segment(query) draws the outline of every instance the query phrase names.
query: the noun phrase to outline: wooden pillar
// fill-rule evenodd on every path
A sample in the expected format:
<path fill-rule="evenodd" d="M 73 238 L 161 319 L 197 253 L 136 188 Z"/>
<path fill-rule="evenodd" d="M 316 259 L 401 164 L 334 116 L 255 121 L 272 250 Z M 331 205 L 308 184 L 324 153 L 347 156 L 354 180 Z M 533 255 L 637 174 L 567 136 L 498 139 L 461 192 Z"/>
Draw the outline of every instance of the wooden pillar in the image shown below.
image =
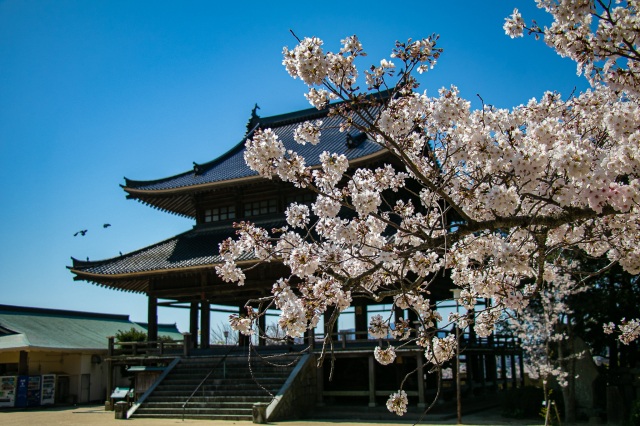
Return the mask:
<path fill-rule="evenodd" d="M 250 336 L 247 336 L 243 334 L 238 331 L 238 345 L 241 346 L 249 346 L 250 342 Z M 239 308 L 239 313 L 241 316 L 245 314 L 246 314 L 246 310 L 243 304 Z"/>
<path fill-rule="evenodd" d="M 491 390 L 496 391 L 498 387 L 497 372 L 497 355 L 494 347 L 485 359 L 485 369 L 488 381 L 489 381 L 490 387 Z"/>
<path fill-rule="evenodd" d="M 266 346 L 266 337 L 265 339 L 266 331 L 266 315 L 261 315 L 258 319 L 258 325 L 259 331 L 258 329 L 259 334 L 258 341 L 258 346 Z"/>
<path fill-rule="evenodd" d="M 511 365 L 512 383 L 512 387 L 515 388 L 517 387 L 517 381 L 516 366 L 515 355 L 512 353 L 510 356 Z"/>
<path fill-rule="evenodd" d="M 189 357 L 190 355 L 191 349 L 193 349 L 193 336 L 192 334 L 187 332 L 188 333 L 183 333 L 183 356 L 185 357 Z"/>
<path fill-rule="evenodd" d="M 525 386 L 524 364 L 523 354 L 522 351 L 521 351 L 518 356 L 519 360 L 520 381 L 520 386 L 523 387 Z"/>
<path fill-rule="evenodd" d="M 481 392 L 484 394 L 486 391 L 486 387 L 487 383 L 486 381 L 487 377 L 486 362 L 487 355 L 484 351 L 479 355 L 478 360 L 478 374 L 480 375 L 481 387 Z"/>
<path fill-rule="evenodd" d="M 336 328 L 332 330 L 331 331 L 330 322 L 331 318 L 335 310 L 335 306 L 329 306 L 324 313 L 324 332 L 325 336 L 329 333 L 333 333 L 334 335 L 329 339 L 334 340 L 338 340 L 339 337 L 337 333 L 338 332 L 337 327 L 337 320 L 335 324 Z"/>
<path fill-rule="evenodd" d="M 465 354 L 466 382 L 466 387 L 468 392 L 471 397 L 473 396 L 473 391 L 475 383 L 476 375 L 476 370 L 475 366 L 477 358 L 476 355 L 470 354 L 468 350 Z"/>
<path fill-rule="evenodd" d="M 313 351 L 315 348 L 315 330 L 314 328 L 310 328 L 304 332 L 304 338 L 306 342 L 309 347 L 309 349 Z"/>
<path fill-rule="evenodd" d="M 198 326 L 199 302 L 191 302 L 190 306 L 189 327 L 189 332 L 191 336 L 191 343 L 192 347 L 197 347 Z"/>
<path fill-rule="evenodd" d="M 361 302 L 355 306 L 355 320 L 356 340 L 360 339 L 364 340 L 368 340 L 368 332 L 367 309 L 367 305 Z"/>
<path fill-rule="evenodd" d="M 501 359 L 501 377 L 503 385 L 503 390 L 506 390 L 508 386 L 507 369 L 506 360 L 506 356 L 504 352 L 504 348 L 503 348 L 500 355 Z"/>
<path fill-rule="evenodd" d="M 416 356 L 417 364 L 417 370 L 418 378 L 417 376 L 418 390 L 418 408 L 426 408 L 425 397 L 425 391 L 424 368 L 424 356 L 422 352 Z"/>
<path fill-rule="evenodd" d="M 371 354 L 368 358 L 368 365 L 369 387 L 369 407 L 376 407 L 375 391 L 376 393 L 375 384 L 375 362 L 374 358 Z"/>
<path fill-rule="evenodd" d="M 158 341 L 158 325 L 157 302 L 157 298 L 153 296 L 149 295 L 148 298 L 148 341 Z"/>
<path fill-rule="evenodd" d="M 317 391 L 316 406 L 324 406 L 323 394 L 324 388 L 324 364 L 320 364 L 322 365 L 317 366 L 317 381 L 316 385 L 317 387 Z"/>
<path fill-rule="evenodd" d="M 114 372 L 113 363 L 110 359 L 107 362 L 107 376 L 105 406 L 105 410 L 113 410 L 113 402 L 111 396 L 112 392 L 114 389 Z"/>
<path fill-rule="evenodd" d="M 18 375 L 27 375 L 29 374 L 28 361 L 28 352 L 26 351 L 20 351 L 19 354 Z"/>
<path fill-rule="evenodd" d="M 211 331 L 210 322 L 210 303 L 206 300 L 201 301 L 201 318 L 200 347 L 204 349 L 210 348 L 210 335 Z"/>
<path fill-rule="evenodd" d="M 405 320 L 408 318 L 404 318 L 404 314 L 403 309 L 396 307 L 394 309 L 394 321 L 396 322 L 401 318 L 403 318 Z"/>

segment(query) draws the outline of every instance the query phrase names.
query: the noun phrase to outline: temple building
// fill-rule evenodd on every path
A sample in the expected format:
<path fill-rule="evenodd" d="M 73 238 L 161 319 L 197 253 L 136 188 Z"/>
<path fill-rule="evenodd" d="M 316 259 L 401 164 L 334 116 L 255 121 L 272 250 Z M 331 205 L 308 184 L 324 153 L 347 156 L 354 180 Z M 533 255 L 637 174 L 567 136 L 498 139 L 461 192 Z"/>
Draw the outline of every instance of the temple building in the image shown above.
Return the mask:
<path fill-rule="evenodd" d="M 290 272 L 282 263 L 259 264 L 247 271 L 245 285 L 241 287 L 223 281 L 215 272 L 215 265 L 222 262 L 217 250 L 220 242 L 235 235 L 234 222 L 248 220 L 267 229 L 285 226 L 285 209 L 291 202 L 312 203 L 315 199 L 311 192 L 281 181 L 264 179 L 246 165 L 243 157 L 245 141 L 258 129 L 272 128 L 288 150 L 293 150 L 306 159 L 308 166 L 320 165 L 320 153 L 327 151 L 345 155 L 352 166 L 376 167 L 394 161 L 387 151 L 363 133 L 339 131 L 343 118 L 328 115 L 328 110 L 309 109 L 270 117 L 258 117 L 254 109 L 241 142 L 219 157 L 207 163 L 193 165 L 192 169 L 174 176 L 148 181 L 126 179 L 123 188 L 129 198 L 165 212 L 193 219 L 195 223 L 192 229 L 163 241 L 114 258 L 96 261 L 74 260 L 69 268 L 76 279 L 111 289 L 143 294 L 148 298 L 148 334 L 151 341 L 158 338 L 158 306 L 188 308 L 190 312 L 189 328 L 191 349 L 214 350 L 210 342 L 211 306 L 226 306 L 239 313 L 247 300 L 270 295 L 273 283 Z M 400 353 L 400 361 L 389 368 L 373 364 L 373 345 L 369 345 L 367 351 L 349 349 L 372 342 L 367 331 L 370 316 L 377 308 L 374 302 L 358 298 L 349 312 L 354 327 L 348 332 L 334 330 L 337 349 L 341 349 L 333 381 L 328 381 L 328 371 L 318 370 L 313 398 L 318 405 L 334 397 L 361 398 L 366 405 L 380 405 L 380 398 L 397 389 L 404 373 L 418 369 L 418 373 L 406 391 L 419 406 L 425 405 L 425 394 L 431 386 L 423 369 L 423 350 L 416 345 Z M 477 352 L 473 361 L 467 356 L 467 383 L 491 383 L 496 388 L 500 379 L 504 385 L 521 379 L 522 373 L 516 374 L 515 348 L 500 352 Z M 299 123 L 323 119 L 322 143 L 301 145 L 294 141 L 294 132 Z M 435 287 L 430 296 L 433 301 L 451 298 L 451 283 L 445 282 Z M 306 343 L 318 342 L 319 338 L 308 332 Z M 256 262 L 248 255 L 244 262 L 248 265 Z M 259 346 L 268 345 L 268 341 L 260 339 Z M 472 354 L 474 342 L 470 341 L 469 348 Z M 262 316 L 261 329 L 266 325 Z M 239 338 L 240 346 L 247 343 Z M 470 379 L 473 370 L 476 378 Z"/>

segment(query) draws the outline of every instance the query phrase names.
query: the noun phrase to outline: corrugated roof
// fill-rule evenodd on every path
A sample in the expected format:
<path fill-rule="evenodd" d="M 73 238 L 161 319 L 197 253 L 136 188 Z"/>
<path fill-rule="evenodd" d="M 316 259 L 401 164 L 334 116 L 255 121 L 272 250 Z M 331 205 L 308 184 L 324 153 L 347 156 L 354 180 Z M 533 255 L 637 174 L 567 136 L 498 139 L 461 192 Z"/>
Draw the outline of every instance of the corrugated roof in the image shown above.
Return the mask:
<path fill-rule="evenodd" d="M 183 335 L 178 329 L 176 323 L 173 324 L 158 324 L 157 331 L 158 336 L 167 337 L 173 340 L 183 340 Z M 148 323 L 138 322 L 135 323 L 141 327 L 148 333 Z"/>
<path fill-rule="evenodd" d="M 0 327 L 14 334 L 0 335 L 0 351 L 13 350 L 27 350 L 31 349 L 91 351 L 108 350 L 107 336 L 113 336 L 120 330 L 124 331 L 133 328 L 146 332 L 145 328 L 129 320 L 129 316 L 96 313 L 0 305 Z M 175 331 L 180 334 L 174 324 Z"/>

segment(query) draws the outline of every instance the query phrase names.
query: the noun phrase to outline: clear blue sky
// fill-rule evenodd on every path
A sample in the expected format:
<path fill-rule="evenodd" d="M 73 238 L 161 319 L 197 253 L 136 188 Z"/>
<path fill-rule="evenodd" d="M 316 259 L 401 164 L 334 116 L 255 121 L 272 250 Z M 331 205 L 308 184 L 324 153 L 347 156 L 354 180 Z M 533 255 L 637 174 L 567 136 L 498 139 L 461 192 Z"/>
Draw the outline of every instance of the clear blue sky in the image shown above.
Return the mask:
<path fill-rule="evenodd" d="M 338 50 L 340 38 L 357 33 L 369 55 L 360 65 L 367 66 L 387 57 L 395 41 L 441 34 L 440 44 L 445 50 L 437 67 L 422 77 L 423 89 L 434 95 L 441 86 L 458 85 L 462 95 L 480 105 L 475 95 L 480 93 L 486 103 L 510 108 L 552 89 L 568 96 L 575 87 L 586 88 L 584 80 L 576 76 L 574 64 L 532 38 L 512 40 L 502 30 L 504 19 L 517 6 L 527 18 L 546 23 L 549 19 L 535 9 L 534 1 L 499 1 L 333 2 L 229 2 L 189 1 L 34 1 L 0 0 L 0 180 L 2 187 L 0 218 L 0 304 L 5 304 L 126 314 L 134 320 L 146 321 L 146 297 L 108 290 L 85 282 L 74 282 L 67 268 L 71 257 L 99 260 L 132 251 L 188 230 L 194 223 L 128 200 L 120 187 L 125 177 L 142 180 L 161 178 L 191 169 L 193 161 L 201 163 L 215 158 L 240 141 L 254 103 L 260 104 L 259 115 L 270 116 L 309 107 L 302 82 L 290 78 L 281 64 L 281 47 L 296 45 L 289 28 L 302 36 L 319 36 L 329 50 Z M 182 331 L 187 329 L 187 312 L 180 310 L 160 309 L 160 322 L 177 322 Z M 72 235 L 83 228 L 89 230 L 84 238 Z"/>

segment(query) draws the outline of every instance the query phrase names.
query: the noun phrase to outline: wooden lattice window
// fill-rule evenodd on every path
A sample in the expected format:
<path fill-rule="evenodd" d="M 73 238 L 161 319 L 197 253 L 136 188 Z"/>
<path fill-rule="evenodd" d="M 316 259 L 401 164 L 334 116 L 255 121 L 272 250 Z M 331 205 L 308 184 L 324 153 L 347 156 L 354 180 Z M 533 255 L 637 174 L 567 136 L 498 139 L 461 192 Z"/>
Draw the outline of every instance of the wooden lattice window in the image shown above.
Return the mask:
<path fill-rule="evenodd" d="M 221 220 L 234 219 L 235 217 L 235 206 L 221 206 L 223 207 L 218 207 L 210 209 L 206 209 L 204 213 L 204 223 L 210 222 L 223 221 Z"/>
<path fill-rule="evenodd" d="M 247 217 L 267 214 L 277 212 L 277 203 L 276 199 L 269 199 L 258 201 L 248 202 L 244 204 L 244 215 Z"/>
<path fill-rule="evenodd" d="M 289 205 L 294 202 L 301 204 L 311 205 L 316 199 L 316 194 L 312 193 L 302 193 L 300 194 L 293 195 L 287 197 L 287 205 Z"/>

